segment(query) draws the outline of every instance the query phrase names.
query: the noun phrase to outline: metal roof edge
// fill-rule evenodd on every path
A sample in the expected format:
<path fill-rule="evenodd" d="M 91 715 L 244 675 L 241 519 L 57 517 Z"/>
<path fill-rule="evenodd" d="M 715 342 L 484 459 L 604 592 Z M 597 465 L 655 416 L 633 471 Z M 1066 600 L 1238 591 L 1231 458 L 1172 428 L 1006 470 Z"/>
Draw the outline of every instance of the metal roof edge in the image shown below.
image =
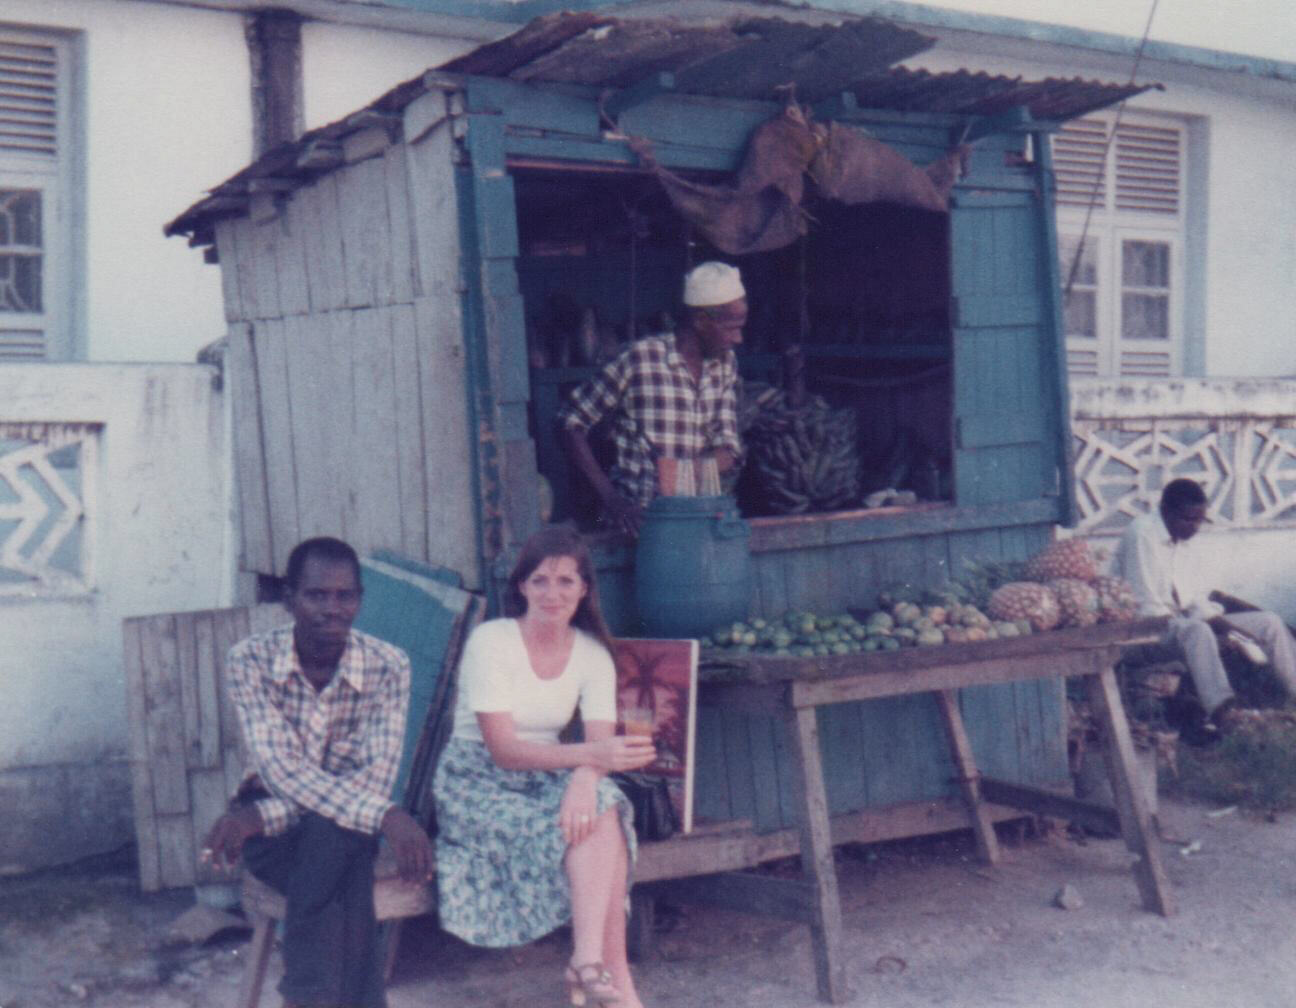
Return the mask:
<path fill-rule="evenodd" d="M 1000 36 L 1133 57 L 1139 46 L 1138 38 L 1000 15 L 965 12 L 902 0 L 754 0 L 773 9 L 799 10 L 860 16 L 876 16 L 917 26 Z M 1236 73 L 1261 79 L 1296 83 L 1296 63 L 1226 51 L 1149 39 L 1144 48 L 1144 58 L 1226 73 Z M 499 19 L 521 24 L 540 15 L 562 11 L 592 11 L 631 5 L 631 0 L 475 0 L 474 6 L 491 9 Z M 401 7 L 447 12 L 464 4 L 455 0 L 409 0 Z"/>
<path fill-rule="evenodd" d="M 1016 38 L 1048 44 L 1093 50 L 1109 54 L 1134 56 L 1139 46 L 1139 38 L 1005 16 L 957 11 L 903 0 L 813 0 L 813 2 L 787 5 L 861 16 L 872 15 L 921 26 Z M 1182 64 L 1223 73 L 1238 73 L 1258 78 L 1296 83 L 1296 63 L 1182 44 L 1148 40 L 1143 49 L 1143 59 Z M 609 0 L 591 0 L 598 6 L 609 6 Z"/>
<path fill-rule="evenodd" d="M 290 10 L 309 20 L 358 27 L 405 31 L 426 35 L 480 42 L 492 41 L 516 29 L 517 25 L 512 16 L 505 16 L 514 5 L 503 0 L 438 0 L 417 4 L 392 3 L 381 0 L 276 0 L 272 5 L 263 0 L 140 0 L 159 5 L 244 14 L 257 12 L 271 7 Z"/>

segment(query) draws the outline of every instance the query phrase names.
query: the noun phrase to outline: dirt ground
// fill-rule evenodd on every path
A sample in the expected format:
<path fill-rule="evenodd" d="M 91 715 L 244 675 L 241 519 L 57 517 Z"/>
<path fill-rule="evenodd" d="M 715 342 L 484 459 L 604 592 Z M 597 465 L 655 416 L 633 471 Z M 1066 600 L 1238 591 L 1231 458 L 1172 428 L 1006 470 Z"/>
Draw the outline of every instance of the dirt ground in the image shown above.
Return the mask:
<path fill-rule="evenodd" d="M 1161 850 L 1179 902 L 1179 915 L 1166 919 L 1140 911 L 1126 851 L 1118 840 L 1077 840 L 1060 830 L 1004 845 L 1002 864 L 990 869 L 975 862 L 967 835 L 838 851 L 853 1004 L 873 1008 L 1014 1006 L 1133 1008 L 1294 1008 L 1296 1002 L 1296 816 L 1267 819 L 1235 812 L 1212 816 L 1205 807 L 1163 803 L 1161 819 L 1168 841 Z M 221 935 L 206 946 L 165 945 L 166 926 L 194 901 L 190 892 L 141 897 L 128 862 L 119 861 L 0 881 L 0 1008 L 88 1005 L 122 1008 L 221 1008 L 232 1005 L 242 965 L 243 935 Z M 638 972 L 644 1002 L 652 1008 L 698 1008 L 737 1004 L 754 1008 L 808 1008 L 816 1004 L 806 928 L 717 910 L 687 907 Z M 417 921 L 410 926 L 389 994 L 390 1008 L 538 1008 L 565 1003 L 558 975 L 568 946 L 561 932 L 522 949 L 500 952 L 472 949 Z M 1064 882 L 1076 887 L 1084 906 L 1066 911 L 1051 904 Z M 278 1007 L 278 996 L 268 991 L 262 1005 Z"/>

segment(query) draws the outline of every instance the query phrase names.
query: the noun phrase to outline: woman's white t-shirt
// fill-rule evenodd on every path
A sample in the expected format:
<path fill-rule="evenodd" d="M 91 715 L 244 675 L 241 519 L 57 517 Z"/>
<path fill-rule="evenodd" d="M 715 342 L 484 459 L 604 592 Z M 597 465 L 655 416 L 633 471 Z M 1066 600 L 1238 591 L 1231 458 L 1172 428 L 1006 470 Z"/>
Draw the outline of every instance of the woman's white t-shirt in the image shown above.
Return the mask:
<path fill-rule="evenodd" d="M 482 623 L 470 634 L 460 663 L 453 738 L 483 742 L 476 713 L 506 712 L 512 714 L 518 738 L 535 742 L 557 742 L 560 731 L 567 725 L 578 705 L 585 721 L 615 721 L 615 669 L 610 653 L 597 639 L 578 629 L 568 663 L 560 675 L 547 681 L 538 677 L 532 669 L 517 619 L 501 618 Z"/>

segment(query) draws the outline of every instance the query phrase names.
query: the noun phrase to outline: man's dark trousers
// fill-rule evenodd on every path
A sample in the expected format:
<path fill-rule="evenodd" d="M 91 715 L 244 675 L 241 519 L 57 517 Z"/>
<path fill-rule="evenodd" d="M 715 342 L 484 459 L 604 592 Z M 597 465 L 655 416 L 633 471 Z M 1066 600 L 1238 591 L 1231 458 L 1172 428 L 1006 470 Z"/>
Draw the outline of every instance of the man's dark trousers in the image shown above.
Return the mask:
<path fill-rule="evenodd" d="M 349 830 L 316 813 L 306 812 L 286 833 L 271 837 L 257 836 L 248 840 L 243 851 L 244 863 L 251 873 L 282 893 L 286 900 L 283 940 L 284 975 L 279 990 L 287 1003 L 334 1008 L 385 1008 L 373 895 L 377 837 Z"/>

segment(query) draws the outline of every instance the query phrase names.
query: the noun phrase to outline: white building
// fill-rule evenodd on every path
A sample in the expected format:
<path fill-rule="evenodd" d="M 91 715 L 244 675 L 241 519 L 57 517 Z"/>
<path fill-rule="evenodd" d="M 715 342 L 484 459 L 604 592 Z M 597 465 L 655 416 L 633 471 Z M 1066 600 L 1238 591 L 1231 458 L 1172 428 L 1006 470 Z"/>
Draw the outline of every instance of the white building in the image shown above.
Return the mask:
<path fill-rule="evenodd" d="M 349 114 L 397 83 L 554 9 L 606 8 L 619 14 L 776 13 L 768 4 L 527 0 L 285 0 L 269 11 L 250 0 L 7 0 L 0 24 L 0 632 L 11 644 L 0 664 L 9 703 L 0 718 L 0 796 L 30 812 L 0 840 L 0 866 L 31 867 L 118 845 L 131 833 L 120 621 L 124 616 L 249 602 L 254 587 L 236 573 L 225 410 L 214 366 L 192 363 L 199 350 L 224 336 L 219 273 L 180 241 L 163 239 L 162 225 L 273 141 Z M 1143 21 L 1121 5 L 1074 15 L 1059 3 L 1056 25 L 1018 20 L 1044 8 L 1005 0 L 950 0 L 961 11 L 915 3 L 815 0 L 810 14 L 888 16 L 939 40 L 911 66 L 930 70 L 1162 83 L 1124 108 L 1073 124 L 1058 137 L 1059 220 L 1078 434 L 1091 451 L 1079 459 L 1087 528 L 1100 532 L 1149 498 L 1164 475 L 1197 472 L 1210 483 L 1232 560 L 1222 584 L 1296 615 L 1282 582 L 1288 496 L 1296 489 L 1284 476 L 1296 385 L 1230 382 L 1296 374 L 1296 319 L 1288 309 L 1296 263 L 1296 65 L 1272 58 L 1291 50 L 1292 23 L 1249 24 L 1247 3 L 1231 5 L 1224 24 L 1251 29 L 1237 54 L 1227 35 L 1201 34 L 1218 13 L 1202 0 L 1200 18 L 1156 23 L 1139 55 Z M 1102 445 L 1129 457 L 1112 464 Z"/>

